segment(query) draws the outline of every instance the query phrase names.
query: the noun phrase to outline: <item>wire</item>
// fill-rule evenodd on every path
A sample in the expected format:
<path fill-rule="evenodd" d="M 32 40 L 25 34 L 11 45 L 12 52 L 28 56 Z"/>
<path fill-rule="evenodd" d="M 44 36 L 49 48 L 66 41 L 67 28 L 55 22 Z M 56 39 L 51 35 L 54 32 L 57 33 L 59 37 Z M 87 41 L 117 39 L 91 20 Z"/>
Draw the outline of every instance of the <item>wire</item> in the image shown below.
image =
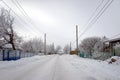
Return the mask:
<path fill-rule="evenodd" d="M 3 1 L 3 2 L 5 5 L 7 7 L 14 13 L 16 17 L 18 17 L 20 22 L 23 21 L 12 9 Z M 1 7 L 3 6 L 1 5 L 0 5 Z M 21 25 L 23 25 L 22 22 Z M 1 0 L 1 1 L 2 1 L 3 0 Z"/>
<path fill-rule="evenodd" d="M 14 1 L 12 0 L 14 2 L 15 1 L 18 5 L 21 9 L 22 9 L 23 13 L 29 17 L 25 10 L 23 8 L 19 3 L 17 0 L 14 0 Z"/>
<path fill-rule="evenodd" d="M 25 15 L 24 14 L 17 4 L 12 0 L 11 0 L 13 4 L 17 7 L 24 16 L 27 16 Z"/>
<path fill-rule="evenodd" d="M 111 3 L 110 0 L 108 0 L 104 6 L 103 7 L 98 13 L 88 26 L 86 28 L 82 34 L 81 32 L 81 36 L 80 34 L 79 38 L 83 35 L 84 35 L 86 31 L 90 29 L 90 28 L 94 26 L 91 25 L 95 24 L 95 23 L 101 16 L 107 9 L 113 1 L 114 0 L 111 0 Z M 109 4 L 109 2 L 110 2 L 110 3 Z"/>
<path fill-rule="evenodd" d="M 97 21 L 107 9 L 111 4 L 112 4 L 113 0 L 109 1 L 111 0 L 108 0 L 101 10 L 100 10 L 93 20 L 91 21 L 91 25 L 90 23 L 86 29 L 85 29 L 83 33 L 82 32 L 80 36 L 79 37 L 79 38 L 83 35 L 84 35 L 87 30 L 91 28 L 94 23 L 95 25 L 95 21 L 96 23 Z"/>
<path fill-rule="evenodd" d="M 119 36 L 120 36 L 120 33 L 117 34 L 109 38 L 113 38 Z"/>
<path fill-rule="evenodd" d="M 12 0 L 13 4 L 18 8 L 19 11 L 24 15 L 25 18 L 29 20 L 27 20 L 31 24 L 31 27 L 33 31 L 35 29 L 35 32 L 39 34 L 39 31 L 38 31 L 39 29 L 38 28 L 36 29 L 35 28 L 33 29 L 33 26 L 35 26 L 31 21 L 30 17 L 28 15 L 22 7 L 18 2 L 17 0 L 15 0 L 15 2 Z M 15 2 L 17 2 L 15 3 Z M 16 4 L 17 3 L 17 4 Z"/>
<path fill-rule="evenodd" d="M 95 17 L 88 26 L 84 31 L 79 37 L 79 38 L 83 35 L 84 35 L 86 31 L 87 31 L 92 27 L 94 26 L 91 26 L 97 22 L 97 21 L 107 9 L 111 4 L 113 1 L 113 0 L 110 1 L 110 0 L 107 1 L 109 2 L 106 2 L 106 3 L 103 7 Z"/>
<path fill-rule="evenodd" d="M 87 24 L 88 26 L 88 24 L 94 16 L 97 11 L 102 5 L 104 1 L 104 0 L 101 1 L 101 2 L 97 7 L 90 17 L 87 21 L 86 24 L 82 27 L 84 28 Z M 74 44 L 76 41 L 73 42 L 73 43 Z M 81 34 L 83 34 L 82 32 Z M 85 30 L 86 30 L 86 29 L 85 28 Z"/>
<path fill-rule="evenodd" d="M 84 28 L 87 24 L 88 26 L 88 24 L 94 16 L 95 14 L 102 5 L 104 1 L 105 0 L 102 0 L 95 10 L 89 18 L 86 23 L 83 27 Z"/>
<path fill-rule="evenodd" d="M 14 1 L 12 0 L 13 2 L 15 1 L 18 4 L 16 5 L 23 15 L 28 18 L 27 19 L 29 19 L 29 21 L 31 23 L 31 25 L 35 26 L 37 28 L 37 30 L 39 30 L 38 27 L 31 21 L 31 19 L 25 10 L 23 8 L 21 5 L 17 0 L 14 0 Z M 18 5 L 18 6 L 17 5 Z M 19 6 L 19 7 L 18 6 Z M 22 10 L 22 11 L 21 10 Z M 43 34 L 43 33 L 42 34 Z"/>
<path fill-rule="evenodd" d="M 6 2 L 2 0 L 3 3 L 15 14 L 20 20 L 20 21 L 25 22 L 23 23 L 29 26 L 21 17 L 17 15 L 13 9 L 9 7 L 9 6 Z M 31 28 L 25 27 L 26 29 L 32 31 L 33 34 L 37 34 L 33 31 L 35 29 L 30 30 L 32 29 L 29 29 Z"/>

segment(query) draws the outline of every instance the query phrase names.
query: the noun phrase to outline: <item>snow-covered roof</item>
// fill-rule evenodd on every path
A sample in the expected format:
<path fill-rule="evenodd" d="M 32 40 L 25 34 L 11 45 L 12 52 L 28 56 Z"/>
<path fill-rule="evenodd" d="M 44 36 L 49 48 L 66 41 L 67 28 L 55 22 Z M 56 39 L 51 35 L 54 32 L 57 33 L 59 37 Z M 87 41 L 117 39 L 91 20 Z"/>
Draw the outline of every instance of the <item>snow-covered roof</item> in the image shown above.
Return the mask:
<path fill-rule="evenodd" d="M 114 39 L 110 39 L 104 42 L 113 42 L 120 41 L 120 38 L 116 38 Z"/>

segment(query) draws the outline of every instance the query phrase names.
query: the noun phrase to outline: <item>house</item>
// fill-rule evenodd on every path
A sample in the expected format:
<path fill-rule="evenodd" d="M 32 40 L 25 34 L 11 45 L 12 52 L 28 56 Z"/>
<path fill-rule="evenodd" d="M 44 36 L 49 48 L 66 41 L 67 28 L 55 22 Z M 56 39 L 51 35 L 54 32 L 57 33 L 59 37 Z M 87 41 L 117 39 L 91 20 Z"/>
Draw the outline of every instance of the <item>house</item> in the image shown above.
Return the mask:
<path fill-rule="evenodd" d="M 116 38 L 114 39 L 110 39 L 104 42 L 105 45 L 107 45 L 109 46 L 105 46 L 104 51 L 106 51 L 112 53 L 113 56 L 120 56 L 120 38 Z"/>

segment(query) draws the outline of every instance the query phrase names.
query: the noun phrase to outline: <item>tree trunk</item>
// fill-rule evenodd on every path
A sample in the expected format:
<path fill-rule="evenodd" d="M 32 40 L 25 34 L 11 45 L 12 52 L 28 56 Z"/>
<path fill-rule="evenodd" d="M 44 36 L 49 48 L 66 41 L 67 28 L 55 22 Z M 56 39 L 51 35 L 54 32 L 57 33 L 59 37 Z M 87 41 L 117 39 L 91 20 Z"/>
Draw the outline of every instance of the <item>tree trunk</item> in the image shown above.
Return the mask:
<path fill-rule="evenodd" d="M 13 37 L 14 39 L 14 34 L 13 33 L 9 35 L 10 39 L 10 44 L 12 45 L 12 49 L 15 50 L 16 50 L 14 43 Z"/>
<path fill-rule="evenodd" d="M 16 50 L 14 43 L 11 43 L 13 50 Z"/>

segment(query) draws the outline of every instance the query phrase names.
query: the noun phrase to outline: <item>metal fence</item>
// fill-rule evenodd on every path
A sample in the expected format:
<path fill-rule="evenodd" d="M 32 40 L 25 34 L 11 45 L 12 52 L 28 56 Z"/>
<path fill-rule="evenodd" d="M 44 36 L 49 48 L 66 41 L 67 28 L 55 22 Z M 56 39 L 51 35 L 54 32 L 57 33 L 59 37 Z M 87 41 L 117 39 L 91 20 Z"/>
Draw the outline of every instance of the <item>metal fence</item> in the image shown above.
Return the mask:
<path fill-rule="evenodd" d="M 0 50 L 0 61 L 5 61 L 6 60 L 10 61 L 11 60 L 15 60 L 26 57 L 30 57 L 35 55 L 37 54 L 25 52 L 20 50 L 11 50 L 3 49 L 5 50 Z"/>
<path fill-rule="evenodd" d="M 91 58 L 95 59 L 104 60 L 109 58 L 114 55 L 112 54 L 114 53 L 105 52 L 101 52 L 91 53 L 79 52 L 79 54 L 77 54 L 81 57 L 86 58 Z"/>

